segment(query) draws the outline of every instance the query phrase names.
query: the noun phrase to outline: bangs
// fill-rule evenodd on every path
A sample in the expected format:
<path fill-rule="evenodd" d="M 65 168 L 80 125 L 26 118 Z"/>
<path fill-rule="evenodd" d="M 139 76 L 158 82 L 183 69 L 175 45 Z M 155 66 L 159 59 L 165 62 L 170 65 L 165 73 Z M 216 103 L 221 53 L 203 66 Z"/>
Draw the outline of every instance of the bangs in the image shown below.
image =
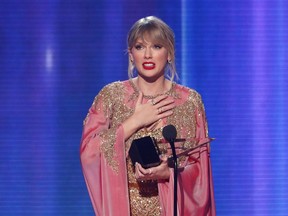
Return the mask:
<path fill-rule="evenodd" d="M 136 44 L 138 39 L 141 39 L 143 42 L 148 41 L 154 44 L 157 44 L 162 45 L 167 48 L 168 47 L 169 47 L 167 38 L 163 31 L 160 30 L 159 27 L 156 26 L 151 23 L 147 23 L 146 25 L 143 25 L 138 29 L 134 33 L 129 39 L 129 44 L 127 45 L 131 48 Z"/>

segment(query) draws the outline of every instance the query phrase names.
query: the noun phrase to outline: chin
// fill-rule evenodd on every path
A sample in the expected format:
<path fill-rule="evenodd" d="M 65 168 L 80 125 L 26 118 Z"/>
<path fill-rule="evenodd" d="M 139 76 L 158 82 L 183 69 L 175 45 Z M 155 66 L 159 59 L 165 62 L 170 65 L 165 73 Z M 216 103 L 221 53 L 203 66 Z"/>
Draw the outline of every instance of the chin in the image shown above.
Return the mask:
<path fill-rule="evenodd" d="M 154 82 L 160 78 L 160 77 L 164 77 L 164 74 L 149 75 L 145 74 L 138 74 L 139 76 L 148 82 Z"/>

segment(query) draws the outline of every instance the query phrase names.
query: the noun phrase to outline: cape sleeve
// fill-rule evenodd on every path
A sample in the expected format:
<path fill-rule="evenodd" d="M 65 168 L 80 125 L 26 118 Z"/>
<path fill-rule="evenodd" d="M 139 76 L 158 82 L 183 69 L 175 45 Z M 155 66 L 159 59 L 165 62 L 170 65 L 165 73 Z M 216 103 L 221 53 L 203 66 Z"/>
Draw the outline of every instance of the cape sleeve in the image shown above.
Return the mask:
<path fill-rule="evenodd" d="M 123 128 L 121 124 L 114 127 L 110 127 L 110 115 L 112 112 L 113 104 L 109 93 L 108 88 L 104 88 L 96 97 L 83 123 L 83 130 L 80 149 L 80 157 L 83 173 L 91 201 L 96 215 L 129 215 L 129 208 L 127 184 L 127 177 L 122 173 L 126 173 L 125 148 L 124 141 Z M 119 214 L 119 206 L 121 206 L 121 213 Z"/>
<path fill-rule="evenodd" d="M 185 215 L 198 216 L 212 216 L 216 215 L 215 210 L 213 186 L 210 158 L 210 152 L 209 145 L 198 148 L 192 152 L 188 159 L 189 163 L 178 173 L 177 203 L 178 215 L 185 216 Z M 174 169 L 170 169 L 170 180 L 159 184 L 158 183 L 160 199 L 163 211 L 163 215 L 168 216 L 173 216 L 174 201 L 173 203 L 174 193 Z M 207 121 L 206 120 L 204 106 L 200 96 L 197 92 L 194 101 L 195 106 L 196 130 L 196 138 L 201 140 L 208 137 Z"/>

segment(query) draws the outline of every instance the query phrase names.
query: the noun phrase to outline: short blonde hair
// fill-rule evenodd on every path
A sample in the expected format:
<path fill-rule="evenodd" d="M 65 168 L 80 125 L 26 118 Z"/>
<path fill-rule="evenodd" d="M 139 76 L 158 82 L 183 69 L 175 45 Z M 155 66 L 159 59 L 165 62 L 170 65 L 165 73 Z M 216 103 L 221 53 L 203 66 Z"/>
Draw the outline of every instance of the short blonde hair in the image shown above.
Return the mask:
<path fill-rule="evenodd" d="M 164 46 L 167 50 L 171 58 L 165 69 L 165 76 L 173 81 L 175 77 L 178 77 L 176 72 L 175 63 L 175 42 L 174 38 L 175 38 L 173 30 L 164 22 L 160 19 L 154 16 L 150 16 L 143 18 L 139 19 L 131 28 L 128 34 L 127 40 L 128 50 L 130 51 L 136 43 L 140 37 L 144 41 L 144 36 L 148 34 L 151 38 L 153 42 L 158 43 Z M 128 72 L 129 78 L 132 78 L 134 74 L 134 67 L 133 63 L 129 61 Z"/>

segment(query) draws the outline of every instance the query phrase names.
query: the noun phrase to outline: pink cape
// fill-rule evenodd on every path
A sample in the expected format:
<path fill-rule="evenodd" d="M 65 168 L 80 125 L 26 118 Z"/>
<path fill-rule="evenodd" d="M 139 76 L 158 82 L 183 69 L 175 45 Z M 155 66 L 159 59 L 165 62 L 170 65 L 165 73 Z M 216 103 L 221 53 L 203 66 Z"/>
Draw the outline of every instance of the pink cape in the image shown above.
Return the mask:
<path fill-rule="evenodd" d="M 89 113 L 84 123 L 83 134 L 81 142 L 80 154 L 83 172 L 93 207 L 97 216 L 127 216 L 130 214 L 127 173 L 125 145 L 123 128 L 121 124 L 116 127 L 109 129 L 109 120 L 103 109 L 99 109 L 105 101 L 101 99 L 101 94 L 90 108 Z M 212 216 L 216 215 L 215 210 L 213 186 L 209 150 L 209 144 L 208 146 L 200 147 L 192 153 L 189 159 L 190 163 L 178 174 L 178 215 L 185 216 L 202 216 L 206 215 Z M 169 181 L 159 181 L 158 186 L 160 203 L 163 216 L 173 216 L 173 169 L 170 169 L 171 174 Z M 204 108 L 196 111 L 197 120 L 196 133 L 196 138 L 203 139 L 207 138 L 207 132 Z M 99 133 L 106 131 L 115 136 L 114 142 L 106 149 L 101 147 L 103 140 Z M 187 90 L 182 88 L 178 85 L 176 86 L 187 94 Z M 109 148 L 113 148 L 113 154 L 108 154 Z"/>

